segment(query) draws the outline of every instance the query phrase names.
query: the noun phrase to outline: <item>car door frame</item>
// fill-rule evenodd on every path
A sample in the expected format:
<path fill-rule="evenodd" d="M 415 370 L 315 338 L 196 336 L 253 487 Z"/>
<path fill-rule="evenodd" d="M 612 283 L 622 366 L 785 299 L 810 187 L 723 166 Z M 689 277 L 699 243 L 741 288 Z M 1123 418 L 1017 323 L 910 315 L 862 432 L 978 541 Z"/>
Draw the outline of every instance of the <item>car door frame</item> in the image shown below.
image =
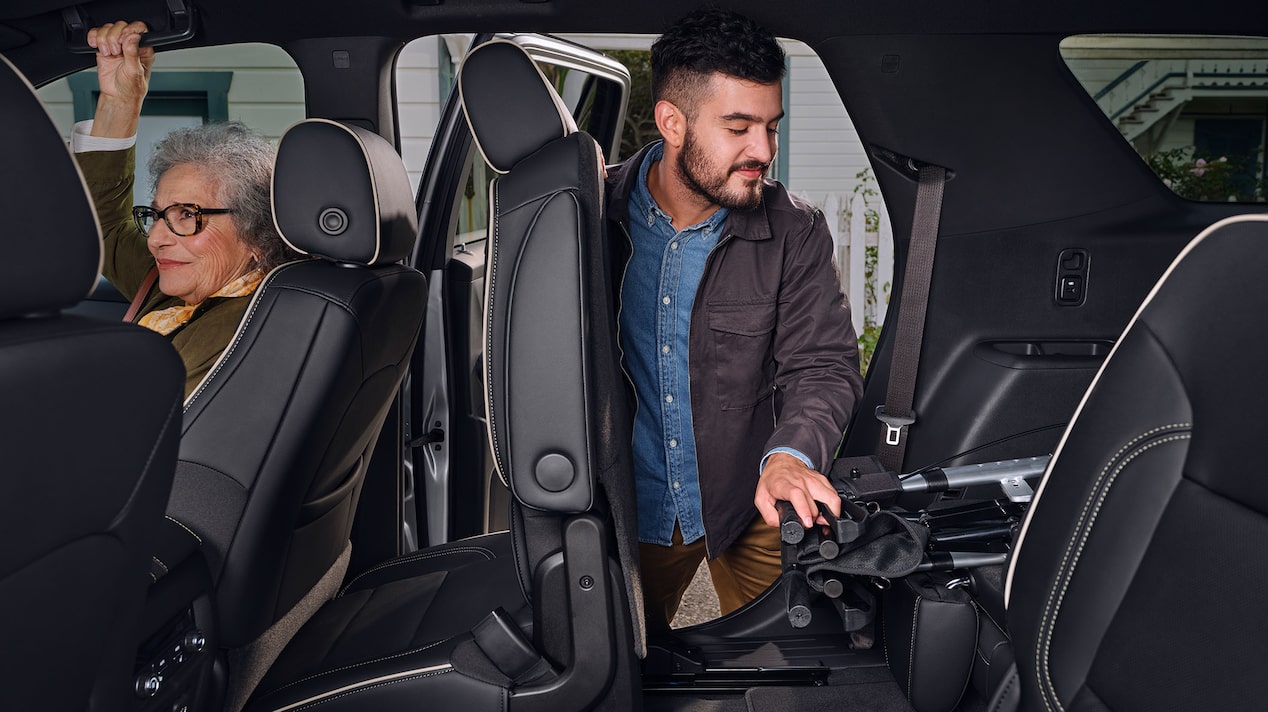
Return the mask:
<path fill-rule="evenodd" d="M 473 403 L 481 361 L 473 337 L 483 332 L 484 275 L 483 240 L 453 246 L 460 187 L 466 183 L 470 156 L 475 149 L 456 91 L 451 92 L 443 109 L 417 195 L 420 238 L 410 264 L 430 276 L 428 317 L 421 348 L 417 349 L 403 392 L 404 447 L 403 468 L 403 547 L 408 550 L 506 528 L 507 494 L 489 458 L 483 401 Z M 482 34 L 474 36 L 471 47 L 495 38 L 512 41 L 525 49 L 538 63 L 587 73 L 590 77 L 610 82 L 619 93 L 618 102 L 609 102 L 587 127 L 612 159 L 616 158 L 631 82 L 627 68 L 598 51 L 553 36 L 532 34 Z"/>

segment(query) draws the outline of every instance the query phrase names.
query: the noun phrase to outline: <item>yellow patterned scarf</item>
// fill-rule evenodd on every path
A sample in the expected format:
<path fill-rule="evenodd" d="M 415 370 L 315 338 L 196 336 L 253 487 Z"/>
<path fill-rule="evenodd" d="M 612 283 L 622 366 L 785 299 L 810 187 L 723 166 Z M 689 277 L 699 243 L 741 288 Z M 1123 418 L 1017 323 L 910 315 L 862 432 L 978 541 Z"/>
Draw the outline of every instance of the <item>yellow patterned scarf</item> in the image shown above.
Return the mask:
<path fill-rule="evenodd" d="M 169 334 L 190 320 L 199 304 L 186 304 L 150 312 L 140 319 L 139 325 L 164 335 Z M 253 270 L 229 283 L 211 296 L 216 297 L 240 297 L 252 294 L 263 278 L 263 273 L 258 270 Z"/>

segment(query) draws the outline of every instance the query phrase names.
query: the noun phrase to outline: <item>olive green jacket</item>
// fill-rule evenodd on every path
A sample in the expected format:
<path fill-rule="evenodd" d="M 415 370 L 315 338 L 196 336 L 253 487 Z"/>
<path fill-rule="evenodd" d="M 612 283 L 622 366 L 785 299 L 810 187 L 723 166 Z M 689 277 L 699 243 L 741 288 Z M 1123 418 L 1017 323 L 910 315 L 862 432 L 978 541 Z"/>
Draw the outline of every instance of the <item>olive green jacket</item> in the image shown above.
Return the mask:
<path fill-rule="evenodd" d="M 102 273 L 127 298 L 132 299 L 155 262 L 146 245 L 146 239 L 131 217 L 135 168 L 135 148 L 122 151 L 95 151 L 75 154 L 93 198 L 104 236 L 104 256 Z M 250 296 L 230 298 L 209 298 L 199 305 L 190 321 L 167 335 L 181 357 L 186 369 L 185 397 L 189 397 L 217 360 L 233 336 L 250 300 Z M 155 286 L 138 312 L 137 319 L 155 310 L 184 305 L 184 300 L 162 294 Z"/>

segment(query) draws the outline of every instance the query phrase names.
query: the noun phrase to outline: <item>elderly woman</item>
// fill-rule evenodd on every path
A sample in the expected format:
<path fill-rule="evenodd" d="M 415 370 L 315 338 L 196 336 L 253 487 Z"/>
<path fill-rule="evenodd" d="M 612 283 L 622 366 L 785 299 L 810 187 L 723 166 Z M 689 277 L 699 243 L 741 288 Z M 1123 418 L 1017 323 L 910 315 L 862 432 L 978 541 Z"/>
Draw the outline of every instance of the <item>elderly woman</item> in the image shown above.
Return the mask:
<path fill-rule="evenodd" d="M 117 22 L 89 31 L 88 42 L 96 48 L 100 94 L 94 119 L 76 124 L 71 143 L 93 197 L 105 237 L 104 275 L 127 297 L 142 300 L 135 322 L 169 337 L 186 366 L 186 397 L 198 386 L 233 336 L 254 291 L 269 270 L 293 256 L 277 234 L 271 214 L 270 181 L 274 152 L 272 144 L 238 124 L 215 124 L 175 131 L 159 143 L 149 167 L 155 190 L 152 205 L 131 206 L 138 118 L 147 90 L 154 51 L 138 44 L 147 27 L 142 23 Z M 157 285 L 152 287 L 151 272 L 157 268 Z"/>

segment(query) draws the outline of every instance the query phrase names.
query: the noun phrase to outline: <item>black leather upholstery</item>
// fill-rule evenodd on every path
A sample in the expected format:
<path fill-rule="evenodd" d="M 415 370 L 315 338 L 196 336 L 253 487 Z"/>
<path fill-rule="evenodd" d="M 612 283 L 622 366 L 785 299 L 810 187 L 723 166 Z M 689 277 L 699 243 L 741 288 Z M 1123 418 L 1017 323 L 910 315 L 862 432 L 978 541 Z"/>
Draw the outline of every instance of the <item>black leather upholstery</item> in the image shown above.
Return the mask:
<path fill-rule="evenodd" d="M 915 574 L 894 582 L 883 603 L 883 633 L 885 658 L 893 675 L 915 712 L 949 712 L 957 708 L 969 680 L 979 622 L 977 611 L 967 592 L 958 588 L 947 588 L 948 576 Z"/>
<path fill-rule="evenodd" d="M 1 178 L 5 205 L 12 208 L 5 220 L 6 250 L 2 267 L 4 279 L 0 279 L 0 319 L 42 311 L 50 312 L 72 306 L 85 298 L 94 287 L 101 265 L 100 228 L 82 176 L 28 82 L 4 57 L 0 57 L 0 91 L 6 100 L 3 118 L 4 128 L 10 131 L 4 143 L 5 170 Z"/>
<path fill-rule="evenodd" d="M 280 144 L 274 183 L 273 204 L 276 224 L 284 239 L 300 253 L 367 265 L 386 265 L 403 260 L 410 255 L 417 237 L 417 221 L 411 186 L 395 149 L 382 138 L 363 129 L 322 119 L 310 119 L 289 128 Z"/>
<path fill-rule="evenodd" d="M 0 165 L 0 209 L 6 214 L 0 275 L 0 400 L 5 414 L 0 439 L 5 485 L 0 507 L 0 638 L 6 652 L 0 671 L 0 708 L 8 710 L 122 710 L 136 700 L 132 688 L 141 608 L 150 579 L 151 545 L 159 532 L 176 458 L 184 367 L 164 338 L 133 325 L 63 316 L 58 311 L 83 298 L 93 286 L 101 257 L 100 231 L 85 186 L 60 135 L 24 78 L 0 57 Z"/>
<path fill-rule="evenodd" d="M 577 128 L 571 115 L 553 91 L 543 91 L 542 87 L 549 84 L 534 62 L 522 60 L 523 51 L 514 43 L 496 40 L 482 45 L 479 52 L 472 52 L 464 59 L 458 86 L 464 112 L 477 144 L 487 163 L 498 173 L 506 173 L 522 160 L 554 140 L 576 132 Z"/>
<path fill-rule="evenodd" d="M 608 504 L 632 507 L 632 493 L 612 495 L 630 487 L 627 428 L 621 393 L 600 208 L 601 168 L 596 143 L 586 135 L 569 133 L 550 90 L 528 56 L 515 45 L 496 41 L 476 49 L 466 58 L 458 80 L 472 127 L 490 162 L 506 173 L 493 184 L 485 342 L 490 435 L 499 471 L 510 480 L 515 497 L 512 532 L 455 542 L 378 566 L 355 580 L 300 631 L 260 687 L 249 708 L 264 710 L 319 703 L 324 710 L 376 710 L 406 700 L 425 700 L 435 709 L 507 710 L 623 709 L 637 698 L 637 668 L 621 564 L 609 560 Z M 551 664 L 541 678 L 515 680 L 496 663 L 506 638 L 478 638 L 470 632 L 497 606 L 509 612 L 524 643 Z"/>
<path fill-rule="evenodd" d="M 594 510 L 610 517 L 623 592 L 618 628 L 628 621 L 636 650 L 643 651 L 641 589 L 637 582 L 633 481 L 629 452 L 629 415 L 616 340 L 610 262 L 601 214 L 602 157 L 591 137 L 570 131 L 571 119 L 530 58 L 513 42 L 493 41 L 481 46 L 464 60 L 458 83 L 470 126 L 491 165 L 516 157 L 517 162 L 491 189 L 496 225 L 491 233 L 487 286 L 486 381 L 490 418 L 489 432 L 495 464 L 513 492 L 512 535 L 522 587 L 532 596 L 540 628 L 544 617 L 565 615 L 571 604 L 565 591 L 539 591 L 541 563 L 563 546 L 562 515 Z M 497 109 L 509 94 L 535 112 L 532 119 Z M 566 659 L 566 638 L 542 641 L 547 653 Z M 568 135 L 537 144 L 562 122 Z M 521 119 L 534 128 L 526 133 L 516 129 Z M 546 96 L 527 96 L 530 90 Z"/>
<path fill-rule="evenodd" d="M 278 229 L 294 247 L 328 257 L 289 263 L 270 273 L 255 294 L 237 334 L 206 379 L 187 400 L 179 466 L 170 506 L 171 514 L 199 533 L 212 571 L 222 642 L 231 648 L 249 643 L 287 613 L 333 565 L 346 547 L 367 460 L 408 365 L 425 313 L 427 286 L 423 274 L 392 261 L 407 253 L 415 231 L 413 199 L 401 160 L 381 137 L 328 121 L 310 120 L 293 126 L 281 139 L 273 181 Z M 339 209 L 347 228 L 333 236 L 320 228 L 326 210 Z"/>
<path fill-rule="evenodd" d="M 1259 708 L 1268 693 L 1262 662 L 1268 659 L 1268 617 L 1257 593 L 1268 585 L 1268 569 L 1260 565 L 1259 544 L 1268 534 L 1268 490 L 1256 464 L 1261 456 L 1263 414 L 1268 401 L 1268 369 L 1264 369 L 1262 317 L 1268 304 L 1261 278 L 1268 268 L 1268 217 L 1250 216 L 1223 221 L 1199 236 L 1177 260 L 1138 313 L 1087 393 L 1039 489 L 1009 573 L 1007 614 L 1021 680 L 1020 707 L 1027 710 L 1171 710 Z"/>

